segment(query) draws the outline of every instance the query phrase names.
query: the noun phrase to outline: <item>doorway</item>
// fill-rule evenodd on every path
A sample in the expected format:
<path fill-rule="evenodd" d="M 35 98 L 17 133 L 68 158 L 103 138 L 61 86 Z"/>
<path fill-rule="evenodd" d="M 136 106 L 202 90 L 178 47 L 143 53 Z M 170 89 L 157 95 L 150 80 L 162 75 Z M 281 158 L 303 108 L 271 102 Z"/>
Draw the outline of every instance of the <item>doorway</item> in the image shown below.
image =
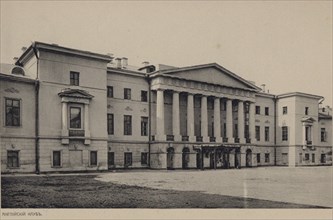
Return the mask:
<path fill-rule="evenodd" d="M 252 165 L 252 153 L 251 149 L 247 149 L 246 152 L 246 167 L 251 167 Z"/>
<path fill-rule="evenodd" d="M 189 148 L 185 147 L 182 152 L 182 168 L 184 169 L 188 169 L 189 165 L 189 155 L 190 151 Z"/>
<path fill-rule="evenodd" d="M 174 169 L 174 149 L 173 147 L 169 147 L 167 150 L 167 169 Z"/>

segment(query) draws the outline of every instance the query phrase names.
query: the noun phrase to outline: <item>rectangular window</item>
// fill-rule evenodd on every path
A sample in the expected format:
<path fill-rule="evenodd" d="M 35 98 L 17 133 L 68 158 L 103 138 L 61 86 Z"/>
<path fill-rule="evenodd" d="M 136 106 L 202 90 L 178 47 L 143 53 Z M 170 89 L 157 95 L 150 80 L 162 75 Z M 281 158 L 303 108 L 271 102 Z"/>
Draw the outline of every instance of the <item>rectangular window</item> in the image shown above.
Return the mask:
<path fill-rule="evenodd" d="M 6 98 L 5 101 L 5 111 L 6 117 L 5 115 L 6 121 L 6 126 L 20 126 L 20 100 L 16 99 Z"/>
<path fill-rule="evenodd" d="M 227 105 L 225 100 L 223 103 L 222 101 L 222 110 L 225 111 L 226 111 L 227 106 L 226 108 Z"/>
<path fill-rule="evenodd" d="M 321 163 L 326 163 L 326 154 L 321 154 Z"/>
<path fill-rule="evenodd" d="M 302 157 L 303 157 L 302 153 L 299 153 L 299 163 L 302 163 L 303 159 Z"/>
<path fill-rule="evenodd" d="M 269 153 L 265 153 L 265 163 L 269 163 L 270 161 L 270 154 Z"/>
<path fill-rule="evenodd" d="M 306 132 L 305 136 L 306 134 L 305 139 L 307 141 L 311 141 L 311 127 L 307 126 L 305 128 L 305 134 Z"/>
<path fill-rule="evenodd" d="M 130 115 L 124 115 L 124 135 L 132 135 L 132 116 Z"/>
<path fill-rule="evenodd" d="M 259 116 L 260 112 L 260 106 L 255 106 L 255 110 L 256 114 L 258 114 Z"/>
<path fill-rule="evenodd" d="M 283 109 L 283 114 L 287 114 L 288 111 L 287 106 L 284 106 Z"/>
<path fill-rule="evenodd" d="M 260 126 L 255 126 L 255 132 L 256 140 L 259 141 L 260 141 Z"/>
<path fill-rule="evenodd" d="M 234 137 L 237 137 L 235 138 L 239 137 L 238 132 L 238 124 L 234 124 Z M 213 129 L 213 126 L 212 127 Z"/>
<path fill-rule="evenodd" d="M 312 163 L 315 163 L 315 155 L 316 154 L 312 153 Z"/>
<path fill-rule="evenodd" d="M 265 115 L 269 115 L 269 107 L 265 107 Z"/>
<path fill-rule="evenodd" d="M 97 166 L 97 151 L 90 151 L 90 166 Z"/>
<path fill-rule="evenodd" d="M 113 86 L 107 86 L 107 97 L 112 98 L 114 97 L 113 92 Z"/>
<path fill-rule="evenodd" d="M 310 157 L 309 153 L 306 153 L 305 156 L 305 161 L 309 161 Z"/>
<path fill-rule="evenodd" d="M 148 134 L 148 117 L 141 117 L 141 136 L 147 136 Z"/>
<path fill-rule="evenodd" d="M 261 163 L 260 162 L 261 157 L 260 159 L 260 153 L 257 153 L 257 163 Z"/>
<path fill-rule="evenodd" d="M 286 126 L 282 126 L 282 141 L 287 141 L 288 139 L 288 127 Z"/>
<path fill-rule="evenodd" d="M 79 85 L 79 74 L 80 74 L 79 72 L 75 72 L 71 71 L 70 74 L 70 85 L 80 86 Z"/>
<path fill-rule="evenodd" d="M 141 101 L 143 102 L 147 102 L 148 100 L 148 92 L 147 91 L 143 91 L 142 89 L 141 94 Z"/>
<path fill-rule="evenodd" d="M 19 168 L 20 164 L 19 163 L 19 151 L 14 151 L 8 150 L 7 153 L 7 167 L 10 168 Z"/>
<path fill-rule="evenodd" d="M 143 152 L 142 154 L 141 152 L 141 164 L 143 165 L 147 165 L 148 163 L 148 153 Z"/>
<path fill-rule="evenodd" d="M 132 153 L 124 153 L 124 163 L 125 167 L 132 166 Z"/>
<path fill-rule="evenodd" d="M 309 107 L 305 107 L 305 115 L 308 115 L 309 111 Z"/>
<path fill-rule="evenodd" d="M 266 126 L 265 129 L 265 141 L 268 142 L 269 142 L 269 127 Z"/>
<path fill-rule="evenodd" d="M 321 128 L 321 142 L 326 142 L 326 132 L 325 128 Z"/>
<path fill-rule="evenodd" d="M 114 133 L 114 115 L 112 114 L 107 114 L 107 127 L 108 133 L 109 135 L 113 135 Z"/>
<path fill-rule="evenodd" d="M 223 123 L 223 137 L 224 137 L 228 136 L 226 134 L 226 123 Z"/>
<path fill-rule="evenodd" d="M 111 166 L 115 165 L 114 160 L 114 152 L 108 152 L 108 165 Z"/>
<path fill-rule="evenodd" d="M 55 167 L 61 167 L 61 151 L 53 151 L 52 160 L 52 166 Z"/>
<path fill-rule="evenodd" d="M 129 88 L 124 88 L 124 99 L 131 100 L 131 89 Z"/>
<path fill-rule="evenodd" d="M 70 128 L 81 128 L 81 108 L 77 107 L 70 107 Z"/>

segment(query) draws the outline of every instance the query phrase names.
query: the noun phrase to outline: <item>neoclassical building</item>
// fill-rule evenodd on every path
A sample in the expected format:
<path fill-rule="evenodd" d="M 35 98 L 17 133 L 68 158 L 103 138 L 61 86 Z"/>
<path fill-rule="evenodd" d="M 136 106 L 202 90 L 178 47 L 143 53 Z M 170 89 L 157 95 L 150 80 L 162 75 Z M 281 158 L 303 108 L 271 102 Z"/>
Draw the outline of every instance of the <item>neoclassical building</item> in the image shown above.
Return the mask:
<path fill-rule="evenodd" d="M 0 120 L 2 173 L 15 172 L 47 172 L 105 170 L 125 168 L 178 169 L 221 169 L 266 166 L 299 166 L 332 165 L 332 112 L 330 108 L 320 105 L 325 99 L 321 96 L 297 92 L 276 95 L 270 94 L 232 72 L 215 63 L 178 68 L 164 65 L 155 66 L 147 64 L 137 68 L 129 65 L 126 58 L 114 58 L 110 56 L 40 42 L 36 42 L 23 52 L 14 65 L 1 64 L 0 80 L 1 100 L 0 104 L 1 114 Z"/>

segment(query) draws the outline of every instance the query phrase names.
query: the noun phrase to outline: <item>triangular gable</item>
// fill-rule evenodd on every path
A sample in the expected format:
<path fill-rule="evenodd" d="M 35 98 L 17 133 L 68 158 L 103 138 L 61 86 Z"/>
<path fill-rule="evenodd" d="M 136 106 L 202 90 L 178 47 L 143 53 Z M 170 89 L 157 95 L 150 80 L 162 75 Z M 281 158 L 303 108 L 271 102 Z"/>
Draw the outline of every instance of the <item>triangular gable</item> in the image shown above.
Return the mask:
<path fill-rule="evenodd" d="M 203 82 L 222 85 L 237 88 L 250 89 L 260 91 L 261 89 L 248 81 L 235 74 L 219 65 L 215 63 L 211 63 L 213 64 L 208 64 L 188 67 L 171 69 L 169 70 L 158 71 L 163 74 L 168 74 L 191 80 L 201 81 Z"/>
<path fill-rule="evenodd" d="M 311 123 L 312 123 L 317 120 L 313 119 L 315 118 L 310 117 L 303 117 L 302 120 L 302 122 Z"/>
<path fill-rule="evenodd" d="M 57 94 L 61 97 L 68 97 L 81 98 L 90 99 L 94 97 L 95 96 L 90 95 L 90 94 L 83 90 L 75 89 L 67 89 L 69 90 L 65 90 Z"/>

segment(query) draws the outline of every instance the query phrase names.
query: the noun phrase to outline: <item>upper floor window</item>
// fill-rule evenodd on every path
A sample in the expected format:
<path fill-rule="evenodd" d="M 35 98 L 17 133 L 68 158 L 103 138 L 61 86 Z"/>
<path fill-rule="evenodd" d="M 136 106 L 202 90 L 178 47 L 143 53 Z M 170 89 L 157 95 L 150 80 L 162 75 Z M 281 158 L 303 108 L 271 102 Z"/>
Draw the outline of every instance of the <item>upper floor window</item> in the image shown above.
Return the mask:
<path fill-rule="evenodd" d="M 130 115 L 124 115 L 124 135 L 132 135 L 132 116 Z"/>
<path fill-rule="evenodd" d="M 114 97 L 113 92 L 113 86 L 107 86 L 107 97 L 112 98 Z"/>
<path fill-rule="evenodd" d="M 255 136 L 257 141 L 260 141 L 260 126 L 255 126 Z"/>
<path fill-rule="evenodd" d="M 126 99 L 130 100 L 131 98 L 131 89 L 129 88 L 124 88 L 124 99 Z"/>
<path fill-rule="evenodd" d="M 326 142 L 326 132 L 325 128 L 321 128 L 321 142 Z"/>
<path fill-rule="evenodd" d="M 5 101 L 5 114 L 6 126 L 20 126 L 20 100 L 16 99 L 6 98 Z"/>
<path fill-rule="evenodd" d="M 286 126 L 282 126 L 282 141 L 287 141 L 288 139 L 288 127 Z"/>
<path fill-rule="evenodd" d="M 79 77 L 80 73 L 79 72 L 75 72 L 71 71 L 70 74 L 70 85 L 80 86 L 79 85 Z"/>
<path fill-rule="evenodd" d="M 141 136 L 147 136 L 148 134 L 148 117 L 141 117 Z"/>
<path fill-rule="evenodd" d="M 70 107 L 70 128 L 74 128 L 79 129 L 82 127 L 81 124 L 82 120 L 81 119 L 81 108 L 77 107 Z"/>
<path fill-rule="evenodd" d="M 256 114 L 260 114 L 260 106 L 255 106 L 255 112 Z"/>
<path fill-rule="evenodd" d="M 308 115 L 309 113 L 309 107 L 305 107 L 305 115 Z"/>
<path fill-rule="evenodd" d="M 114 133 L 114 115 L 112 114 L 107 114 L 107 126 L 108 134 L 113 135 Z"/>
<path fill-rule="evenodd" d="M 265 107 L 265 115 L 269 115 L 269 107 Z"/>
<path fill-rule="evenodd" d="M 148 100 L 148 92 L 147 91 L 143 91 L 142 89 L 141 94 L 141 101 L 143 102 L 147 102 Z"/>
<path fill-rule="evenodd" d="M 283 109 L 283 114 L 287 114 L 288 111 L 287 106 L 284 106 Z"/>
<path fill-rule="evenodd" d="M 265 141 L 268 142 L 269 142 L 269 127 L 266 126 L 265 129 Z"/>

